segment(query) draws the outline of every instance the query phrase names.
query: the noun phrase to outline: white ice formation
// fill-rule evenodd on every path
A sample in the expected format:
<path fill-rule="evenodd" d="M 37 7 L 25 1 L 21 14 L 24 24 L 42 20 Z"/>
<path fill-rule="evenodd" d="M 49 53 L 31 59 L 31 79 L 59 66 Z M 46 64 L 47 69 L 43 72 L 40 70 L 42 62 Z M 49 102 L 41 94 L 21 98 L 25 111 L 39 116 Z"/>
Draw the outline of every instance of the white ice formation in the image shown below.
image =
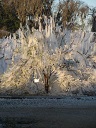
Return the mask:
<path fill-rule="evenodd" d="M 49 80 L 50 91 L 48 92 L 51 94 L 81 94 L 96 95 L 96 41 L 94 33 L 90 32 L 82 31 L 77 31 L 73 32 L 69 30 L 65 30 L 61 31 L 59 26 L 56 30 L 53 29 L 54 25 L 54 21 L 50 17 L 50 24 L 46 23 L 45 31 L 44 29 L 43 31 L 40 24 L 39 27 L 39 31 L 34 29 L 34 33 L 30 33 L 29 31 L 25 31 L 23 28 L 18 30 L 17 32 L 10 36 L 2 39 L 0 39 L 0 67 L 1 81 L 0 92 L 10 92 L 18 94 L 21 94 L 26 92 L 30 94 L 44 93 L 44 83 L 42 73 L 43 70 L 46 70 L 49 66 L 54 73 L 51 76 Z M 20 69 L 22 69 L 22 73 L 26 69 L 27 70 L 26 77 L 27 77 L 24 82 L 23 80 L 24 80 L 23 76 L 19 73 Z M 35 72 L 35 76 L 38 81 L 39 82 L 34 83 L 34 76 L 32 76 L 33 72 Z M 34 68 L 29 68 L 32 66 Z M 30 77 L 31 75 L 31 79 L 30 81 Z M 27 59 L 27 64 L 26 62 Z M 18 85 L 17 83 L 18 80 Z"/>

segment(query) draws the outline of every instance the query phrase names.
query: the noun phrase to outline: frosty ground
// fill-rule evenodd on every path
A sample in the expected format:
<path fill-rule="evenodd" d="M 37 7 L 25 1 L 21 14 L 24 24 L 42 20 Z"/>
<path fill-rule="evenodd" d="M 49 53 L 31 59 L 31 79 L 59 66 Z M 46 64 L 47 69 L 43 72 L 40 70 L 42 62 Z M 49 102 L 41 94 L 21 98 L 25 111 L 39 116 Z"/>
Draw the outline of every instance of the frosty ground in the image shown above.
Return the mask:
<path fill-rule="evenodd" d="M 13 127 L 20 128 L 30 128 L 28 127 L 33 128 L 96 128 L 96 97 L 78 96 L 39 96 L 41 97 L 35 96 L 37 97 L 27 97 L 25 98 L 21 97 L 20 99 L 14 98 L 15 99 L 7 98 L 9 99 L 1 98 L 0 101 L 0 114 L 1 128 L 4 126 L 5 127 L 9 128 Z M 11 126 L 7 125 L 12 123 L 13 121 L 15 125 Z"/>

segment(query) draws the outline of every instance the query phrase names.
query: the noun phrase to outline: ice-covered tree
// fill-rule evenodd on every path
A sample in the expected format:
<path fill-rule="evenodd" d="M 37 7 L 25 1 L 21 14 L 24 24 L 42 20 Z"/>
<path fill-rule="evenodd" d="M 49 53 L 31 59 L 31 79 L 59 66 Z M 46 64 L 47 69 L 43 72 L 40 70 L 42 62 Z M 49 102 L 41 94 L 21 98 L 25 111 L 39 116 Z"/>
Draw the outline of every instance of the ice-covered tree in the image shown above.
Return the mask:
<path fill-rule="evenodd" d="M 23 87 L 28 85 L 32 83 L 30 82 L 34 82 L 34 78 L 35 78 L 39 77 L 40 81 L 44 83 L 45 87 L 45 90 L 48 94 L 49 90 L 49 80 L 51 76 L 55 73 L 55 69 L 58 68 L 59 58 L 59 52 L 55 52 L 47 43 L 45 39 L 41 33 L 37 32 L 37 33 L 40 37 L 40 38 L 33 34 L 34 35 L 30 35 L 27 37 L 25 37 L 23 33 L 20 39 L 20 46 L 14 50 L 13 55 L 12 64 L 10 68 L 7 71 L 2 77 L 2 87 L 6 88 L 7 85 L 10 89 L 12 87 L 14 88 Z M 19 59 L 18 57 L 17 61 L 15 60 L 17 55 L 19 55 Z M 17 41 L 18 43 L 18 40 Z"/>

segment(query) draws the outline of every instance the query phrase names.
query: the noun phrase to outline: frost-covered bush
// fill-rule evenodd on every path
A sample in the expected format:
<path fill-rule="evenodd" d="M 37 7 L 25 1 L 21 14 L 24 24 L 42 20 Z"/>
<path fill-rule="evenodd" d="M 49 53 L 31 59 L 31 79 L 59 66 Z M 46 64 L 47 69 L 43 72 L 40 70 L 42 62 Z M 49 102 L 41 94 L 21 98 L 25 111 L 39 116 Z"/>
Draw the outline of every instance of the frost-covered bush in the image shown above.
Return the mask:
<path fill-rule="evenodd" d="M 5 72 L 1 75 L 0 92 L 0 93 L 11 94 L 44 94 L 46 90 L 50 94 L 72 94 L 79 95 L 77 94 L 86 95 L 96 95 L 96 44 L 94 39 L 93 38 L 93 33 L 79 31 L 77 32 L 71 32 L 67 31 L 59 32 L 56 36 L 54 32 L 47 35 L 45 34 L 47 33 L 35 31 L 31 34 L 24 31 L 19 31 L 17 34 L 19 33 L 19 38 L 16 38 L 16 35 L 14 34 L 13 38 L 3 40 L 0 44 L 2 51 L 1 49 L 0 55 L 2 55 L 3 49 L 6 49 L 4 55 L 5 56 L 0 58 L 3 64 L 7 63 L 8 64 L 4 66 L 7 70 L 4 69 Z M 6 56 L 10 58 L 9 64 L 6 58 Z M 12 57 L 10 57 L 6 55 L 10 55 Z M 8 45 L 7 49 L 6 45 Z"/>

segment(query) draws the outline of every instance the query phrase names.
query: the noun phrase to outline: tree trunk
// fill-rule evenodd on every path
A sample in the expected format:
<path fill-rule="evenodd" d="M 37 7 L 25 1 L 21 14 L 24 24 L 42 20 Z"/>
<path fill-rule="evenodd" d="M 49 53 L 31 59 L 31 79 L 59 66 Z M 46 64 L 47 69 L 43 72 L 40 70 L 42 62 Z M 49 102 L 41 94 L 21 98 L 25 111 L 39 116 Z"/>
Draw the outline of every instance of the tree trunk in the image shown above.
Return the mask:
<path fill-rule="evenodd" d="M 44 72 L 44 76 L 45 88 L 46 93 L 50 92 L 49 91 L 49 85 L 48 81 L 49 79 L 48 74 L 45 74 Z"/>

